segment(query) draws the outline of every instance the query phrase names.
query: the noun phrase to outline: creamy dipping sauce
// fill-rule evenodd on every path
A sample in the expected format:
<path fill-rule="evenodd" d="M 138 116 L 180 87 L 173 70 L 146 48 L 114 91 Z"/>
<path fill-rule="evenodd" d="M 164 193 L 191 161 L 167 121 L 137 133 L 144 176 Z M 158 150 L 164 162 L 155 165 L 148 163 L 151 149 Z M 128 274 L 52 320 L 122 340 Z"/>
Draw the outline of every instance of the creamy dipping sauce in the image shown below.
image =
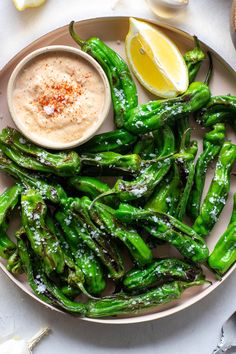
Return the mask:
<path fill-rule="evenodd" d="M 104 106 L 105 100 L 105 88 L 104 83 L 100 75 L 94 67 L 86 60 L 72 53 L 64 53 L 60 52 L 50 52 L 42 54 L 37 57 L 31 62 L 27 64 L 17 77 L 13 91 L 13 107 L 16 114 L 21 122 L 28 131 L 52 142 L 61 143 L 68 143 L 81 138 L 91 130 L 96 124 Z"/>

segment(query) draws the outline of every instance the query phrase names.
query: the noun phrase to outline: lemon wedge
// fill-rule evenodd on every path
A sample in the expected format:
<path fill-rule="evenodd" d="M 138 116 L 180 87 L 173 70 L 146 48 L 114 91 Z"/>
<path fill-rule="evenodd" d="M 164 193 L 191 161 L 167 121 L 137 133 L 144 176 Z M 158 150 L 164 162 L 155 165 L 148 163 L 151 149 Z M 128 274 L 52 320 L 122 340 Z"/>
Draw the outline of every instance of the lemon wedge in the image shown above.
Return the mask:
<path fill-rule="evenodd" d="M 139 81 L 147 90 L 160 97 L 165 98 L 175 97 L 188 89 L 188 71 L 182 55 L 176 46 L 166 35 L 156 28 L 145 22 L 130 18 L 130 28 L 125 43 L 127 57 L 132 70 Z"/>
<path fill-rule="evenodd" d="M 37 7 L 42 5 L 45 1 L 46 0 L 13 0 L 13 2 L 18 11 L 22 11 L 26 9 L 27 8 Z"/>

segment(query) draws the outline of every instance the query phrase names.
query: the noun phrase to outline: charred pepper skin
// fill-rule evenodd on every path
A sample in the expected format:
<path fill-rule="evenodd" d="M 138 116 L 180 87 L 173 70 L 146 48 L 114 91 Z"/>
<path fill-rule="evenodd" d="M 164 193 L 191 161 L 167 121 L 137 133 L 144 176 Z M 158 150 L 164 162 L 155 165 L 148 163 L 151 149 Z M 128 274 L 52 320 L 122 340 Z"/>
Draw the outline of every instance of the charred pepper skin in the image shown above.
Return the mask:
<path fill-rule="evenodd" d="M 89 294 L 96 295 L 102 292 L 105 288 L 106 284 L 101 266 L 94 254 L 84 243 L 78 236 L 74 231 L 70 224 L 68 226 L 68 216 L 62 212 L 57 212 L 57 218 L 60 218 L 61 229 L 60 230 L 58 226 L 55 221 L 51 216 L 47 215 L 46 223 L 52 232 L 56 235 L 67 258 L 71 258 L 76 265 L 82 272 L 84 277 L 84 281 L 85 287 Z M 71 284 L 72 288 L 78 291 L 78 285 L 76 288 L 76 284 Z M 63 233 L 61 230 L 63 228 Z"/>
<path fill-rule="evenodd" d="M 13 161 L 20 166 L 26 168 L 30 170 L 43 172 L 50 173 L 64 177 L 68 176 L 72 176 L 79 173 L 80 169 L 80 159 L 78 155 L 75 151 L 67 152 L 57 152 L 53 153 L 49 152 L 43 148 L 39 147 L 32 143 L 16 130 L 13 128 L 8 127 L 3 129 L 0 135 L 0 145 L 3 152 Z"/>
<path fill-rule="evenodd" d="M 134 261 L 138 265 L 142 266 L 151 262 L 153 257 L 151 250 L 142 238 L 137 232 L 134 228 L 122 224 L 114 215 L 115 211 L 111 208 L 101 203 L 95 203 L 91 209 L 90 207 L 90 214 L 92 218 L 97 225 L 103 229 L 107 230 L 107 233 L 116 238 L 120 240 L 126 246 Z"/>
<path fill-rule="evenodd" d="M 227 200 L 230 187 L 230 173 L 236 159 L 236 145 L 235 145 L 228 141 L 226 141 L 221 148 L 216 166 L 214 177 L 212 181 L 206 196 L 201 206 L 199 215 L 195 221 L 193 228 L 200 236 L 205 237 L 209 234 L 218 219 L 221 212 Z"/>
<path fill-rule="evenodd" d="M 69 198 L 65 201 L 64 208 L 64 215 L 57 212 L 55 217 L 70 238 L 71 242 L 84 242 L 94 253 L 101 262 L 107 269 L 110 277 L 115 280 L 122 278 L 125 272 L 124 267 L 123 259 L 117 246 L 113 239 L 109 239 L 106 233 L 95 225 L 90 217 L 88 209 L 91 203 L 89 199 L 85 198 Z M 71 230 L 69 234 L 68 230 L 65 227 L 65 220 L 69 218 L 71 221 L 69 225 Z M 66 215 L 66 219 L 63 217 Z"/>
<path fill-rule="evenodd" d="M 8 259 L 13 255 L 16 250 L 16 244 L 11 240 L 7 234 L 7 230 L 8 226 L 7 223 L 3 222 L 0 226 L 0 257 L 5 258 L 3 259 Z"/>
<path fill-rule="evenodd" d="M 129 201 L 139 199 L 145 197 L 149 197 L 153 191 L 156 186 L 161 182 L 170 169 L 172 165 L 173 159 L 171 155 L 175 153 L 175 141 L 174 136 L 172 131 L 169 127 L 165 127 L 161 130 L 165 137 L 162 139 L 160 152 L 158 158 L 151 161 L 147 164 L 147 168 L 144 163 L 144 165 L 140 172 L 140 175 L 132 181 L 127 181 L 120 179 L 118 179 L 113 188 L 112 188 L 107 192 L 102 194 L 95 199 L 99 199 L 113 195 L 121 201 Z"/>
<path fill-rule="evenodd" d="M 126 290 L 130 292 L 142 292 L 149 288 L 165 283 L 177 280 L 189 282 L 204 279 L 204 276 L 201 268 L 199 267 L 176 258 L 165 258 L 163 259 L 157 259 L 152 263 L 143 269 L 134 268 L 129 271 L 125 276 L 123 280 L 123 284 Z"/>
<path fill-rule="evenodd" d="M 150 160 L 156 157 L 155 150 L 155 142 L 154 135 L 151 133 L 147 134 L 145 134 L 139 137 L 139 139 L 136 143 L 133 149 L 133 153 L 136 154 L 137 154 L 144 160 Z"/>
<path fill-rule="evenodd" d="M 143 209 L 148 209 L 165 213 L 174 216 L 177 207 L 180 194 L 181 180 L 179 170 L 176 164 L 173 164 L 173 166 L 165 179 L 155 189 L 153 193 L 148 200 Z"/>
<path fill-rule="evenodd" d="M 194 220 L 197 218 L 200 212 L 200 207 L 203 190 L 205 182 L 206 174 L 209 165 L 215 158 L 219 153 L 222 146 L 224 142 L 225 136 L 225 127 L 223 123 L 219 123 L 212 127 L 214 128 L 205 134 L 203 140 L 203 151 L 200 155 L 197 161 L 195 171 L 193 187 L 192 187 L 188 204 L 188 215 Z"/>
<path fill-rule="evenodd" d="M 224 275 L 236 261 L 236 246 L 235 248 L 236 242 L 236 194 L 234 194 L 234 201 L 232 215 L 231 219 L 226 230 L 223 234 L 219 239 L 215 246 L 215 247 L 208 260 L 208 263 L 211 268 L 221 275 Z"/>
<path fill-rule="evenodd" d="M 99 179 L 94 177 L 80 176 L 76 176 L 74 177 L 69 178 L 68 183 L 71 186 L 77 190 L 77 191 L 93 200 L 101 194 L 105 193 L 111 190 L 108 184 L 99 180 Z M 105 204 L 113 206 L 118 204 L 118 199 L 111 195 L 111 196 L 104 197 L 102 200 Z"/>
<path fill-rule="evenodd" d="M 95 301 L 91 300 L 86 305 L 87 312 L 86 313 L 87 317 L 97 318 L 106 316 L 129 315 L 134 314 L 138 314 L 146 309 L 150 308 L 178 299 L 182 294 L 184 290 L 192 286 L 198 285 L 202 285 L 206 282 L 203 280 L 192 282 L 180 282 L 176 281 L 168 284 L 164 284 L 161 286 L 153 290 L 150 290 L 142 294 L 133 296 L 129 296 L 122 293 L 112 297 L 99 300 Z"/>
<path fill-rule="evenodd" d="M 121 201 L 130 201 L 139 199 L 144 197 L 148 197 L 152 192 L 157 185 L 161 182 L 164 177 L 168 172 L 172 164 L 172 158 L 167 158 L 161 161 L 157 161 L 153 163 L 149 166 L 140 171 L 141 175 L 132 181 L 128 181 L 120 179 L 118 179 L 113 188 L 109 191 L 97 197 L 94 201 L 98 199 L 112 195 L 116 197 Z"/>
<path fill-rule="evenodd" d="M 38 272 L 37 270 L 35 273 L 35 267 L 33 266 L 34 260 L 33 261 L 34 258 L 32 253 L 32 249 L 30 248 L 26 233 L 23 227 L 16 233 L 17 243 L 17 247 L 19 251 L 19 255 L 22 263 L 22 266 L 26 274 L 28 282 L 30 286 L 33 291 L 38 297 L 41 300 L 48 304 L 53 305 L 54 305 L 54 303 L 46 289 L 45 288 L 43 292 L 39 290 L 39 281 L 42 281 L 41 280 L 38 276 L 37 278 Z"/>
<path fill-rule="evenodd" d="M 178 198 L 178 187 L 180 183 L 180 177 L 179 172 L 175 163 L 173 163 L 167 175 L 163 179 L 160 183 L 158 183 L 150 197 L 148 199 L 145 205 L 145 209 L 149 209 L 167 213 L 171 215 L 174 211 L 177 204 L 176 202 Z M 161 159 L 170 155 L 174 153 L 175 149 L 175 138 L 173 132 L 171 128 L 166 126 L 154 133 L 154 134 L 158 143 L 158 149 L 159 153 L 158 155 L 158 159 Z"/>
<path fill-rule="evenodd" d="M 25 169 L 21 168 L 18 166 L 4 155 L 0 149 L 0 171 L 4 171 L 15 178 L 20 181 L 24 188 L 29 189 L 31 188 L 39 191 L 43 199 L 47 200 L 54 204 L 60 204 L 63 199 L 67 197 L 65 192 L 63 188 L 57 183 L 52 182 L 50 183 L 40 175 L 31 173 Z"/>
<path fill-rule="evenodd" d="M 82 153 L 81 158 L 82 166 L 84 167 L 88 166 L 89 168 L 94 166 L 101 170 L 106 169 L 117 171 L 117 172 L 122 174 L 124 173 L 137 174 L 141 168 L 141 164 L 142 160 L 138 154 L 128 154 L 124 155 L 113 152 L 103 152 L 94 154 L 90 153 Z"/>
<path fill-rule="evenodd" d="M 23 193 L 21 197 L 22 215 L 22 224 L 25 230 L 31 246 L 35 254 L 37 254 L 43 260 L 46 270 L 49 274 L 55 271 L 59 274 L 63 272 L 65 264 L 64 255 L 60 246 L 57 238 L 48 228 L 45 221 L 47 210 L 46 204 L 44 202 L 41 196 L 37 191 L 33 190 L 29 190 Z"/>
<path fill-rule="evenodd" d="M 188 69 L 189 83 L 192 83 L 195 79 L 197 75 L 203 61 L 206 57 L 200 46 L 200 44 L 198 38 L 195 36 L 193 36 L 195 46 L 194 49 L 193 49 L 189 51 L 184 54 L 184 59 Z"/>
<path fill-rule="evenodd" d="M 168 242 L 178 249 L 183 256 L 193 261 L 198 263 L 206 261 L 209 255 L 209 251 L 205 242 L 193 229 L 170 215 L 134 207 L 130 205 L 122 203 L 115 212 L 116 217 L 123 222 L 130 223 L 138 223 L 141 219 L 142 223 L 142 227 L 151 235 L 161 240 Z"/>
<path fill-rule="evenodd" d="M 2 224 L 6 218 L 8 213 L 12 211 L 15 207 L 19 201 L 22 190 L 22 187 L 18 184 L 16 184 L 11 187 L 5 190 L 0 196 L 0 225 L 2 225 Z"/>
<path fill-rule="evenodd" d="M 85 52 L 92 56 L 102 67 L 110 83 L 111 95 L 113 103 L 115 124 L 117 128 L 122 128 L 127 118 L 127 112 L 138 105 L 138 99 L 136 86 L 133 80 L 128 66 L 122 58 L 97 37 L 93 37 L 85 41 L 80 38 L 74 29 L 74 20 L 69 24 L 69 29 L 71 36 L 80 47 Z"/>
<path fill-rule="evenodd" d="M 209 89 L 207 85 L 203 83 L 199 82 L 192 82 L 184 94 L 176 98 L 166 100 L 162 100 L 152 101 L 148 103 L 140 105 L 137 107 L 129 111 L 127 120 L 124 126 L 130 132 L 137 135 L 146 133 L 158 129 L 163 125 L 170 124 L 174 121 L 181 118 L 185 114 L 189 114 L 199 110 L 207 104 L 210 99 L 211 94 Z"/>
<path fill-rule="evenodd" d="M 199 111 L 196 116 L 196 120 L 206 127 L 209 127 L 217 123 L 225 122 L 225 121 L 230 123 L 228 124 L 233 124 L 235 120 L 236 108 L 236 96 L 232 96 L 228 95 L 230 96 L 214 96 L 209 100 L 208 104 Z"/>
<path fill-rule="evenodd" d="M 16 250 L 16 244 L 8 237 L 7 233 L 8 225 L 6 221 L 6 219 L 9 213 L 11 213 L 18 203 L 20 198 L 20 195 L 22 191 L 22 187 L 20 185 L 16 184 L 9 188 L 4 191 L 0 196 L 0 257 L 7 259 L 12 256 Z M 12 258 L 10 262 L 14 260 Z"/>
<path fill-rule="evenodd" d="M 92 153 L 109 152 L 109 151 L 119 153 L 125 153 L 130 151 L 137 140 L 137 137 L 133 135 L 125 129 L 116 129 L 116 130 L 103 133 L 93 136 L 89 141 L 78 148 L 77 150 L 79 153 L 84 152 Z"/>
<path fill-rule="evenodd" d="M 39 260 L 34 258 L 27 239 L 24 229 L 21 229 L 18 234 L 17 237 L 18 242 L 17 243 L 21 260 L 28 279 L 29 284 L 33 291 L 40 299 L 48 304 L 53 305 L 67 312 L 75 314 L 79 316 L 84 316 L 86 311 L 85 305 L 81 303 L 73 301 L 66 297 L 61 289 L 58 288 L 52 281 L 48 279 L 43 270 L 42 265 Z"/>
<path fill-rule="evenodd" d="M 177 162 L 179 157 L 181 161 L 181 167 L 179 168 L 183 171 L 181 171 L 185 176 L 185 184 L 182 191 L 181 192 L 179 197 L 179 201 L 175 211 L 174 215 L 178 220 L 182 221 L 186 213 L 187 205 L 191 191 L 192 186 L 194 177 L 195 169 L 194 159 L 198 150 L 198 145 L 196 141 L 191 141 L 193 142 L 190 142 L 189 146 L 185 146 L 181 147 L 180 151 L 177 155 Z"/>

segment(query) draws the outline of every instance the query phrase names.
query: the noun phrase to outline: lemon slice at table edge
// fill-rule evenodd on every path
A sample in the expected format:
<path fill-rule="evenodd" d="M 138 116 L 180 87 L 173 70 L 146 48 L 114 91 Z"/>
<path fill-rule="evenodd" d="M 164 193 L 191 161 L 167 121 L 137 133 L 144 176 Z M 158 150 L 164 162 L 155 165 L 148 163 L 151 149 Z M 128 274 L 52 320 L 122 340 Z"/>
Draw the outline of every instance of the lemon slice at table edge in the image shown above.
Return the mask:
<path fill-rule="evenodd" d="M 163 98 L 169 98 L 174 97 L 186 91 L 189 85 L 188 76 L 188 70 L 182 55 L 174 43 L 161 31 L 148 23 L 132 18 L 130 18 L 130 27 L 125 42 L 126 53 L 128 61 L 134 74 L 140 82 L 147 90 L 156 95 Z"/>
<path fill-rule="evenodd" d="M 22 11 L 26 9 L 27 8 L 38 7 L 42 5 L 43 5 L 46 0 L 13 0 L 13 2 L 17 10 Z"/>

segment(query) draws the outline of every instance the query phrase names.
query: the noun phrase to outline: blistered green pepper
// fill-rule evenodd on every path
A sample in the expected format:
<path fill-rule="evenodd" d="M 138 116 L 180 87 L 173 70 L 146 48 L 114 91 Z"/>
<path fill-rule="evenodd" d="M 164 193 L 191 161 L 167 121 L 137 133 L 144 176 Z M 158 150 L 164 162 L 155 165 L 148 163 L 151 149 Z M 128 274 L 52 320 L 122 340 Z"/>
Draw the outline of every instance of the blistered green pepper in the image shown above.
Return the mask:
<path fill-rule="evenodd" d="M 38 190 L 43 198 L 50 201 L 54 204 L 61 204 L 62 199 L 66 198 L 66 194 L 63 188 L 58 183 L 50 182 L 50 183 L 40 175 L 31 173 L 28 171 L 18 166 L 4 155 L 0 149 L 0 171 L 6 172 L 15 178 L 21 181 L 21 182 L 25 188 L 32 188 Z"/>
<path fill-rule="evenodd" d="M 129 223 L 135 223 L 139 225 L 147 231 L 151 235 L 161 240 L 168 242 L 177 248 L 181 254 L 195 262 L 203 262 L 207 259 L 209 252 L 205 241 L 191 228 L 175 218 L 166 214 L 134 207 L 127 204 L 120 204 L 119 208 L 115 212 L 115 216 L 121 221 Z"/>
<path fill-rule="evenodd" d="M 224 121 L 229 122 L 230 125 L 232 121 L 235 121 L 236 107 L 236 96 L 233 96 L 230 95 L 226 96 L 212 96 L 207 105 L 200 110 L 196 117 L 197 121 L 198 121 L 206 127 L 209 127 L 217 123 L 226 122 Z"/>
<path fill-rule="evenodd" d="M 215 246 L 215 247 L 208 260 L 208 263 L 211 268 L 217 272 L 222 275 L 226 273 L 229 268 L 236 262 L 236 194 L 234 194 L 234 202 L 231 220 L 230 221 L 226 230 L 223 234 L 219 239 Z"/>
<path fill-rule="evenodd" d="M 78 155 L 75 151 L 67 152 L 56 152 L 52 153 L 32 143 L 16 130 L 12 128 L 8 127 L 3 129 L 0 135 L 0 143 L 1 149 L 4 153 L 6 155 L 19 166 L 32 170 L 55 174 L 61 176 L 72 176 L 80 172 L 80 159 Z"/>
<path fill-rule="evenodd" d="M 202 50 L 198 39 L 196 36 L 193 36 L 195 46 L 194 49 L 193 49 L 189 51 L 184 54 L 184 59 L 188 69 L 189 81 L 189 83 L 193 82 L 195 79 L 197 75 L 203 60 L 206 58 L 205 54 Z"/>
<path fill-rule="evenodd" d="M 222 210 L 227 200 L 230 187 L 230 173 L 235 161 L 236 157 L 236 145 L 232 144 L 231 142 L 227 141 L 223 145 L 220 151 L 218 159 L 216 166 L 214 177 L 212 181 L 206 196 L 201 206 L 199 215 L 195 221 L 193 228 L 200 236 L 204 237 L 208 235 L 217 221 Z"/>
<path fill-rule="evenodd" d="M 110 151 L 118 153 L 125 153 L 131 150 L 137 139 L 137 137 L 133 135 L 125 129 L 116 129 L 116 130 L 103 133 L 94 136 L 87 142 L 78 148 L 78 152 L 94 153 L 105 152 Z"/>
<path fill-rule="evenodd" d="M 138 105 L 138 99 L 136 86 L 133 80 L 128 66 L 120 56 L 97 37 L 93 37 L 85 41 L 80 38 L 74 29 L 74 21 L 71 21 L 69 28 L 70 34 L 77 44 L 79 44 L 82 50 L 92 56 L 102 67 L 105 72 L 110 84 L 110 85 L 115 117 L 114 117 L 116 126 L 120 129 L 125 123 L 128 111 Z"/>
<path fill-rule="evenodd" d="M 47 208 L 41 196 L 37 191 L 33 190 L 29 190 L 22 194 L 21 202 L 22 210 L 22 223 L 33 250 L 42 260 L 44 262 L 45 268 L 48 273 L 49 274 L 54 271 L 58 273 L 62 273 L 64 269 L 65 263 L 64 255 L 61 248 L 57 238 L 48 228 L 45 222 L 46 212 L 47 214 Z"/>
<path fill-rule="evenodd" d="M 74 242 L 79 242 L 81 240 L 91 249 L 107 269 L 111 278 L 115 280 L 124 276 L 124 266 L 123 259 L 117 246 L 113 239 L 109 238 L 104 230 L 100 230 L 92 221 L 88 210 L 91 203 L 88 198 L 84 197 L 85 198 L 69 198 L 65 201 L 64 210 L 65 213 L 56 212 L 56 217 L 61 226 L 72 242 L 72 237 L 74 238 Z M 68 224 L 67 230 L 65 224 Z M 70 234 L 68 229 L 71 229 Z"/>
<path fill-rule="evenodd" d="M 128 291 L 137 292 L 141 292 L 150 287 L 154 287 L 163 283 L 170 282 L 176 280 L 189 282 L 204 279 L 204 276 L 201 268 L 192 264 L 186 262 L 176 258 L 166 258 L 162 259 L 158 259 L 143 269 L 134 268 L 129 271 L 125 276 L 123 280 L 123 284 L 127 292 Z"/>
<path fill-rule="evenodd" d="M 134 314 L 138 314 L 146 309 L 154 307 L 178 299 L 182 294 L 184 290 L 192 286 L 202 285 L 206 282 L 203 280 L 192 282 L 181 282 L 177 281 L 167 284 L 165 284 L 153 290 L 150 290 L 142 294 L 133 296 L 129 296 L 122 293 L 112 297 L 99 300 L 96 301 L 92 300 L 89 301 L 86 306 L 87 311 L 86 314 L 89 317 L 97 318 L 107 316 L 127 315 Z"/>
<path fill-rule="evenodd" d="M 160 128 L 161 126 L 172 123 L 174 121 L 181 118 L 185 114 L 189 114 L 194 112 L 198 110 L 206 105 L 210 98 L 210 92 L 208 87 L 206 84 L 199 82 L 193 82 L 184 94 L 176 98 L 166 100 L 162 100 L 152 101 L 148 103 L 140 105 L 137 107 L 129 111 L 128 115 L 128 119 L 125 123 L 125 128 L 129 131 L 134 134 L 143 134 Z"/>
<path fill-rule="evenodd" d="M 209 165 L 219 153 L 225 138 L 225 128 L 224 124 L 219 123 L 214 126 L 212 130 L 206 133 L 205 134 L 203 140 L 203 151 L 198 158 L 196 165 L 194 179 L 193 187 L 192 187 L 188 203 L 188 213 L 195 221 L 200 212 L 200 207 L 201 199 L 205 182 L 206 175 L 207 169 Z"/>
<path fill-rule="evenodd" d="M 151 262 L 153 256 L 151 250 L 142 238 L 137 232 L 134 228 L 122 224 L 114 215 L 114 210 L 107 206 L 101 203 L 95 203 L 91 209 L 90 207 L 90 214 L 92 218 L 97 224 L 101 228 L 107 230 L 107 233 L 114 237 L 118 238 L 125 245 L 129 251 L 133 259 L 138 265 L 142 266 Z"/>

